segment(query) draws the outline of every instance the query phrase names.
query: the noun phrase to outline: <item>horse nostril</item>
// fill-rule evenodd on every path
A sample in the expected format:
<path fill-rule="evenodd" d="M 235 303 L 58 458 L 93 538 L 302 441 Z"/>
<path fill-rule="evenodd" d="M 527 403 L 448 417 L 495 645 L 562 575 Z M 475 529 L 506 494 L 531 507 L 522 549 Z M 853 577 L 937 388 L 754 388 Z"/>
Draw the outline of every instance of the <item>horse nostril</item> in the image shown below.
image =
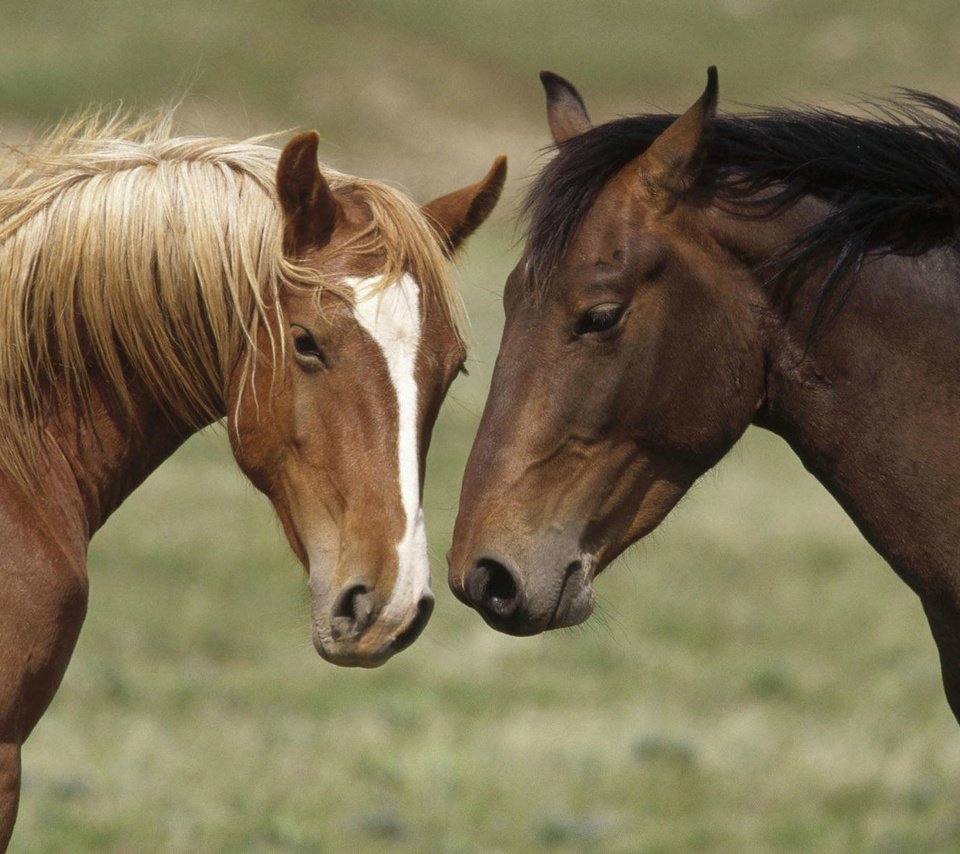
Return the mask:
<path fill-rule="evenodd" d="M 473 604 L 480 610 L 501 618 L 510 616 L 519 608 L 521 600 L 519 587 L 514 575 L 508 567 L 496 560 L 489 558 L 484 558 L 477 561 L 466 582 L 466 591 Z"/>
<path fill-rule="evenodd" d="M 375 614 L 373 591 L 366 584 L 354 584 L 346 586 L 335 602 L 332 614 L 332 629 L 335 635 L 341 638 L 361 633 L 369 624 Z"/>

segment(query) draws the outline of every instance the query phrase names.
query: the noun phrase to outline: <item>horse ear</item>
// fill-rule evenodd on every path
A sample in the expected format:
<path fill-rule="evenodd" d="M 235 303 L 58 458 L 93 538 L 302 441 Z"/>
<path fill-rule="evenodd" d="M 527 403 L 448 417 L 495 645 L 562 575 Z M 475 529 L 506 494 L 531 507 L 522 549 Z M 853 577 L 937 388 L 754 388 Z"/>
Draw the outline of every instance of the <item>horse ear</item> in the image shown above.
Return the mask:
<path fill-rule="evenodd" d="M 559 144 L 592 128 L 592 124 L 581 96 L 573 85 L 558 75 L 548 71 L 540 71 L 540 79 L 546 93 L 548 123 L 555 143 Z"/>
<path fill-rule="evenodd" d="M 499 156 L 494 162 L 488 173 L 481 181 L 437 198 L 423 206 L 421 210 L 440 238 L 447 257 L 451 257 L 462 244 L 489 216 L 501 195 L 507 173 L 507 162 L 505 156 Z"/>
<path fill-rule="evenodd" d="M 338 205 L 332 191 L 320 171 L 317 160 L 319 135 L 315 130 L 294 136 L 280 154 L 277 172 L 277 186 L 279 198 L 285 221 L 284 240 L 284 251 L 290 256 L 299 256 L 308 250 L 321 247 L 328 242 L 336 225 Z"/>
<path fill-rule="evenodd" d="M 697 178 L 709 145 L 713 119 L 716 113 L 718 86 L 718 77 L 716 67 L 712 66 L 707 70 L 708 78 L 705 90 L 700 99 L 658 136 L 638 160 L 638 169 L 644 182 L 655 193 L 664 190 L 673 195 L 680 195 L 692 187 Z"/>

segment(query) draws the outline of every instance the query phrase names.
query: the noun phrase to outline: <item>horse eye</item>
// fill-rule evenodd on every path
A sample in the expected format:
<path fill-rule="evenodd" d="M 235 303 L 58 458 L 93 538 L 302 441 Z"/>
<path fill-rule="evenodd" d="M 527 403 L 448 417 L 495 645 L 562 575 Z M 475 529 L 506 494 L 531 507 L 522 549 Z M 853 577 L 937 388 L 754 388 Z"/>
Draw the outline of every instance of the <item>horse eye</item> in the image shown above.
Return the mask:
<path fill-rule="evenodd" d="M 592 308 L 587 311 L 578 319 L 575 330 L 576 335 L 582 335 L 601 332 L 611 329 L 617 325 L 624 312 L 624 306 L 616 303 L 607 303 Z"/>
<path fill-rule="evenodd" d="M 293 340 L 295 353 L 299 362 L 310 367 L 326 367 L 326 356 L 311 333 L 299 327 L 294 334 Z"/>

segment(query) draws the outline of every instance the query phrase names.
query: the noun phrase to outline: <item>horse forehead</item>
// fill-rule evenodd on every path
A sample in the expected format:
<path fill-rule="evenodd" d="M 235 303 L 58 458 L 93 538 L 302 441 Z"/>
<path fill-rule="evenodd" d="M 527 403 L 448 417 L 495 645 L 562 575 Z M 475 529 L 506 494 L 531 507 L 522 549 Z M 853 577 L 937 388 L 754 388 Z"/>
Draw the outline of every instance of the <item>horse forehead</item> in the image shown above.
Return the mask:
<path fill-rule="evenodd" d="M 359 323 L 383 349 L 388 361 L 403 354 L 415 356 L 420 340 L 422 322 L 421 289 L 415 278 L 408 273 L 384 287 L 381 276 L 374 276 L 365 278 L 347 277 L 343 281 L 354 293 L 354 314 Z"/>
<path fill-rule="evenodd" d="M 624 249 L 633 242 L 637 234 L 650 230 L 653 224 L 649 215 L 650 209 L 634 194 L 623 193 L 614 188 L 602 193 L 593 204 L 580 225 L 572 235 L 564 259 L 606 254 L 617 249 Z"/>

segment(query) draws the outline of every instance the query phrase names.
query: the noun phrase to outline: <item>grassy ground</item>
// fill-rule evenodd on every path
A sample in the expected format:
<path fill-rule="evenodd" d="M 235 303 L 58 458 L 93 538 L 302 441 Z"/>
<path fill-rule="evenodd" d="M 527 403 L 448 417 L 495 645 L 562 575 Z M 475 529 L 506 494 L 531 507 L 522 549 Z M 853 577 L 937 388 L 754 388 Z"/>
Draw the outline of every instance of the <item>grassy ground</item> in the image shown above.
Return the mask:
<path fill-rule="evenodd" d="M 649 540 L 634 549 L 597 583 L 603 610 L 587 627 L 524 640 L 497 635 L 447 593 L 444 563 L 462 469 L 482 403 L 500 330 L 499 290 L 516 254 L 508 205 L 470 247 L 462 274 L 477 341 L 469 378 L 458 379 L 435 435 L 425 499 L 439 606 L 417 644 L 377 672 L 345 671 L 320 662 L 310 646 L 305 584 L 266 503 L 241 479 L 218 432 L 198 436 L 150 479 L 96 537 L 90 555 L 91 611 L 64 685 L 25 750 L 24 799 L 12 851 L 731 851 L 954 851 L 960 844 L 960 737 L 942 697 L 935 652 L 917 603 L 777 438 L 753 431 Z M 530 0 L 517 3 L 374 2 L 101 3 L 36 0 L 0 6 L 0 132 L 13 138 L 93 99 L 152 105 L 187 91 L 184 125 L 214 133 L 250 133 L 295 126 L 322 128 L 325 157 L 345 169 L 397 179 L 423 199 L 479 176 L 501 150 L 512 156 L 511 202 L 546 140 L 536 69 L 552 67 L 580 84 L 597 119 L 652 105 L 681 109 L 700 92 L 707 63 L 720 64 L 722 97 L 739 101 L 840 100 L 849 92 L 886 93 L 896 83 L 960 96 L 955 58 L 960 44 L 960 15 L 954 3 L 861 2 L 721 0 L 669 4 Z"/>

